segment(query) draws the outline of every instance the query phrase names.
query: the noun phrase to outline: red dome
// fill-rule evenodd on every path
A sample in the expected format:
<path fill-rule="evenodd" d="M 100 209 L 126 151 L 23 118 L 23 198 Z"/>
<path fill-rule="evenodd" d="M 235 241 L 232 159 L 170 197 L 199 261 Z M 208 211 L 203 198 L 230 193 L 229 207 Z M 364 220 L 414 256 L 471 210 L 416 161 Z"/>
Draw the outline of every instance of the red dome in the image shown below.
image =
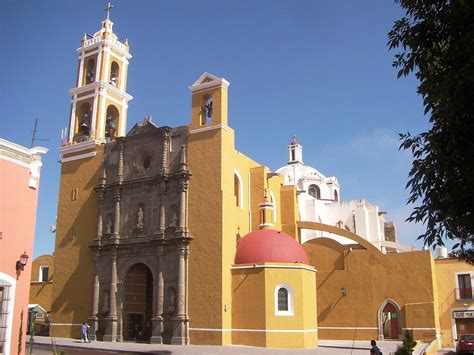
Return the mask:
<path fill-rule="evenodd" d="M 249 233 L 238 242 L 235 260 L 235 264 L 266 262 L 299 263 L 309 264 L 308 258 L 302 246 L 291 237 L 284 233 L 276 230 L 263 229 Z"/>

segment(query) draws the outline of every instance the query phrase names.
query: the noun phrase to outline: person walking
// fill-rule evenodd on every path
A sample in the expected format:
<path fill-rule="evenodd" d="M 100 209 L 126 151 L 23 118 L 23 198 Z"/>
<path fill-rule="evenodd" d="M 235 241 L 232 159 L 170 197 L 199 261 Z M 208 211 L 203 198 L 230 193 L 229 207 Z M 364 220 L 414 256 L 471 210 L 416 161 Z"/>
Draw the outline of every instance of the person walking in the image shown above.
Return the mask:
<path fill-rule="evenodd" d="M 383 355 L 382 353 L 376 344 L 376 342 L 375 340 L 371 340 L 371 346 L 370 355 Z"/>
<path fill-rule="evenodd" d="M 89 336 L 90 326 L 86 323 L 88 322 L 84 322 L 81 327 L 81 342 L 85 342 L 90 343 Z"/>

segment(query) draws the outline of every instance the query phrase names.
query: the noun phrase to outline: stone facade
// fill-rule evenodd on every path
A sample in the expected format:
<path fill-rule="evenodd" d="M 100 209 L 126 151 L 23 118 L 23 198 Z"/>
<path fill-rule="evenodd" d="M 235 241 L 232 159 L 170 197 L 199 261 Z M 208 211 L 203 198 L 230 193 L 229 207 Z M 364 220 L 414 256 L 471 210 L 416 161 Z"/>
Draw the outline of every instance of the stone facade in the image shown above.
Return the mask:
<path fill-rule="evenodd" d="M 96 190 L 98 201 L 98 216 L 97 235 L 90 247 L 94 252 L 95 271 L 92 314 L 90 318 L 95 335 L 108 341 L 133 340 L 149 340 L 156 343 L 168 342 L 179 344 L 188 344 L 187 284 L 186 280 L 188 249 L 190 239 L 186 222 L 188 181 L 191 175 L 187 168 L 186 157 L 187 127 L 157 127 L 147 117 L 143 124 L 137 124 L 127 136 L 106 145 L 102 176 Z"/>

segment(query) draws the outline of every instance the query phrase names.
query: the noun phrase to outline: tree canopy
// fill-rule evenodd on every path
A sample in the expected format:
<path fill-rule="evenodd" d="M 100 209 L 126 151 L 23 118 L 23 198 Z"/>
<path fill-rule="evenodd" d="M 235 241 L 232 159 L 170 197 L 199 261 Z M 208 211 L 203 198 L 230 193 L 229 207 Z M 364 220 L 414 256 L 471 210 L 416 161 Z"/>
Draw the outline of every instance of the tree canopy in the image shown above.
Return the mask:
<path fill-rule="evenodd" d="M 474 125 L 474 0 L 395 0 L 405 11 L 404 17 L 396 21 L 388 35 L 388 45 L 391 50 L 397 50 L 393 64 L 398 70 L 398 77 L 414 74 L 419 81 L 417 92 L 422 96 L 425 113 L 429 120 L 431 127 L 428 131 L 413 135 L 409 133 L 400 134 L 401 143 L 400 148 L 411 151 L 413 159 L 406 188 L 411 192 L 407 203 L 415 205 L 407 221 L 423 222 L 426 231 L 417 238 L 424 240 L 425 245 L 443 245 L 447 239 L 455 240 L 454 254 L 461 259 L 474 263 Z"/>

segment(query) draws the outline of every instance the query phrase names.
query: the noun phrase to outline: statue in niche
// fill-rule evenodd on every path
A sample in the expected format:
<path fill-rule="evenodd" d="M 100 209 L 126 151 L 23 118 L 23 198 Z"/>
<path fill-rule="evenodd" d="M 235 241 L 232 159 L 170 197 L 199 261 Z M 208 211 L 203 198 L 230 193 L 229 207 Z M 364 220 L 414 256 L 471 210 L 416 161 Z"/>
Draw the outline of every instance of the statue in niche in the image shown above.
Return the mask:
<path fill-rule="evenodd" d="M 101 314 L 106 315 L 109 311 L 110 310 L 109 305 L 109 291 L 105 289 L 102 301 L 102 306 L 100 312 Z"/>
<path fill-rule="evenodd" d="M 168 292 L 169 292 L 168 296 L 167 311 L 171 313 L 172 313 L 175 311 L 176 305 L 176 290 L 175 292 L 174 288 L 170 288 Z"/>
<path fill-rule="evenodd" d="M 138 211 L 137 214 L 137 223 L 135 228 L 138 233 L 142 232 L 144 228 L 144 213 L 143 206 L 140 206 Z"/>
<path fill-rule="evenodd" d="M 176 213 L 173 213 L 173 215 L 170 221 L 169 227 L 174 228 L 178 227 L 177 226 L 177 217 Z"/>
<path fill-rule="evenodd" d="M 113 225 L 112 218 L 109 216 L 107 221 L 106 224 L 105 232 L 106 234 L 110 234 L 112 233 Z"/>

